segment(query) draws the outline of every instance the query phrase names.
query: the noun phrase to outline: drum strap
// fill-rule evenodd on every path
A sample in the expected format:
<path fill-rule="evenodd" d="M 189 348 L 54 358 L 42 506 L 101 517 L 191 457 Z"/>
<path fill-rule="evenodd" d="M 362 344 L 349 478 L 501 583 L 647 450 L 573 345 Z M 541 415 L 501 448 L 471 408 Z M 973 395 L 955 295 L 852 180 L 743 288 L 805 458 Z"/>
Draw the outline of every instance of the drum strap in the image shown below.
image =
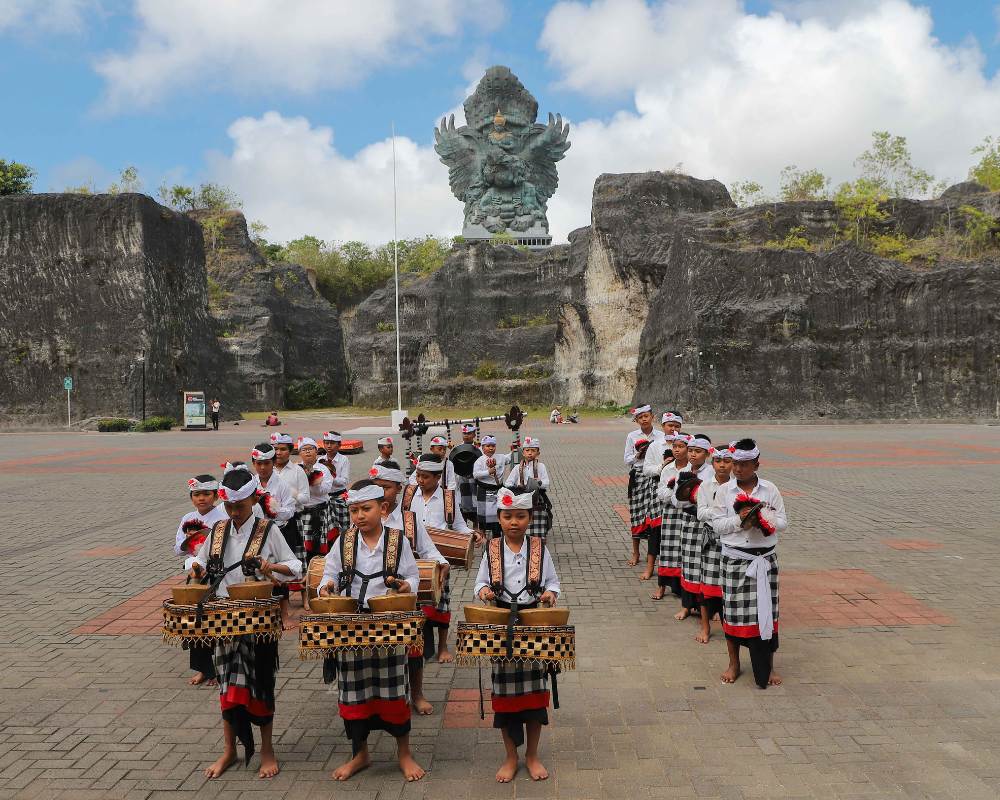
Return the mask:
<path fill-rule="evenodd" d="M 543 592 L 542 580 L 545 550 L 544 543 L 539 537 L 527 536 L 524 543 L 528 548 L 528 559 L 525 585 L 518 594 L 526 591 L 533 595 L 538 596 Z M 504 540 L 502 536 L 489 540 L 487 547 L 488 563 L 491 588 L 498 599 L 502 593 L 511 596 L 504 586 Z"/>
<path fill-rule="evenodd" d="M 404 490 L 401 505 L 402 510 L 405 512 L 409 511 L 414 497 L 419 487 L 414 484 L 407 484 Z"/>
<path fill-rule="evenodd" d="M 411 548 L 416 555 L 416 516 L 414 512 L 407 510 L 402 512 L 403 524 L 403 531 L 411 546 Z"/>
<path fill-rule="evenodd" d="M 382 569 L 379 573 L 365 574 L 357 570 L 356 565 L 359 533 L 356 527 L 351 526 L 340 539 L 342 569 L 339 580 L 339 591 L 342 592 L 350 587 L 355 576 L 361 577 L 362 581 L 357 600 L 360 609 L 364 607 L 368 586 L 371 580 L 378 578 L 397 577 L 402 541 L 402 532 L 397 529 L 383 528 L 383 560 Z"/>
<path fill-rule="evenodd" d="M 447 488 L 442 488 L 445 520 L 448 526 L 453 526 L 455 519 L 455 491 Z"/>

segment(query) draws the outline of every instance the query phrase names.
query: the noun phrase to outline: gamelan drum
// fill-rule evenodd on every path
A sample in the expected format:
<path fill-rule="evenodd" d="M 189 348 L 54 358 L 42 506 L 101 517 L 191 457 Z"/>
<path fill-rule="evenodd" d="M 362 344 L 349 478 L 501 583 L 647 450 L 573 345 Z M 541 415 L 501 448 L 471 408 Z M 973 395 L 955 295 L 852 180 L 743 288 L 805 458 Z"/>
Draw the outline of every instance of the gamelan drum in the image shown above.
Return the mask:
<path fill-rule="evenodd" d="M 474 556 L 474 535 L 459 532 L 428 527 L 427 532 L 441 554 L 451 564 L 468 569 L 472 565 Z"/>
<path fill-rule="evenodd" d="M 440 601 L 443 588 L 442 571 L 443 565 L 434 560 L 426 560 L 418 559 L 416 562 L 419 572 L 418 602 L 436 605 Z"/>
<path fill-rule="evenodd" d="M 325 556 L 321 555 L 317 555 L 310 559 L 307 567 L 306 584 L 307 596 L 309 600 L 317 597 L 325 566 Z"/>

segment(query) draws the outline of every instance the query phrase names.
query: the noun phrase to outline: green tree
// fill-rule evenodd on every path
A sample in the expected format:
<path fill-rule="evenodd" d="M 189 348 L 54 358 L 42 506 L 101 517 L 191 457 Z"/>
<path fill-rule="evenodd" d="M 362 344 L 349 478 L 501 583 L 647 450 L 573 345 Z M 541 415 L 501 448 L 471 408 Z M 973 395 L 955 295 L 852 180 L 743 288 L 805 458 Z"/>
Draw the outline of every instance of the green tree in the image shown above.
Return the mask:
<path fill-rule="evenodd" d="M 158 188 L 158 195 L 163 203 L 179 211 L 202 210 L 221 212 L 242 209 L 242 202 L 235 192 L 225 187 L 212 183 L 203 183 L 197 189 L 179 184 L 168 187 L 165 183 Z"/>
<path fill-rule="evenodd" d="M 118 182 L 112 182 L 107 189 L 107 193 L 112 194 L 141 192 L 141 181 L 139 180 L 137 168 L 133 166 L 128 166 L 121 171 Z"/>
<path fill-rule="evenodd" d="M 889 199 L 884 186 L 868 178 L 860 178 L 853 182 L 841 184 L 837 189 L 834 200 L 847 235 L 859 245 L 867 241 L 874 223 L 888 219 L 888 213 L 881 209 L 880 205 Z"/>
<path fill-rule="evenodd" d="M 0 196 L 27 194 L 31 193 L 35 171 L 27 165 L 17 162 L 0 159 Z"/>
<path fill-rule="evenodd" d="M 818 170 L 814 169 L 804 170 L 799 170 L 796 165 L 788 165 L 781 171 L 780 186 L 780 199 L 787 202 L 823 200 L 828 198 L 830 179 Z"/>
<path fill-rule="evenodd" d="M 748 207 L 762 203 L 767 202 L 768 198 L 764 195 L 762 185 L 752 180 L 735 181 L 730 188 L 730 195 L 736 205 L 741 208 Z"/>
<path fill-rule="evenodd" d="M 980 161 L 969 170 L 969 178 L 985 186 L 992 191 L 1000 191 L 1000 137 L 987 136 L 982 143 L 971 151 L 973 155 L 980 154 Z M 2 171 L 2 162 L 0 162 L 0 171 Z"/>
<path fill-rule="evenodd" d="M 912 197 L 926 195 L 935 183 L 934 177 L 927 171 L 914 167 L 905 136 L 892 136 L 888 131 L 874 131 L 872 135 L 872 146 L 856 159 L 855 164 L 861 172 L 861 177 L 891 197 Z"/>

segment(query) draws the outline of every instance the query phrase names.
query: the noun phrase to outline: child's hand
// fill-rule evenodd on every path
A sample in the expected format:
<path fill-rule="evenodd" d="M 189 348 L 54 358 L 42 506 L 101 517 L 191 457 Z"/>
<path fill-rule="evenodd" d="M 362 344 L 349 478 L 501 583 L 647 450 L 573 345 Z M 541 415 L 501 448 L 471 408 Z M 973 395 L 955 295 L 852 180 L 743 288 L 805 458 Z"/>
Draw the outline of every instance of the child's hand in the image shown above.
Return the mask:
<path fill-rule="evenodd" d="M 196 561 L 192 566 L 189 572 L 189 576 L 192 578 L 199 579 L 201 578 L 203 572 L 201 564 Z"/>
<path fill-rule="evenodd" d="M 258 571 L 266 577 L 272 577 L 272 569 L 273 565 L 266 560 L 262 559 Z"/>
<path fill-rule="evenodd" d="M 495 599 L 495 595 L 493 591 L 488 587 L 484 587 L 479 594 L 479 600 L 486 602 L 492 601 Z"/>
<path fill-rule="evenodd" d="M 486 540 L 486 536 L 484 532 L 479 530 L 474 530 L 474 536 L 475 544 L 478 546 L 482 546 Z"/>
<path fill-rule="evenodd" d="M 446 563 L 442 565 L 441 573 L 442 577 L 442 584 L 446 580 L 449 574 L 450 570 L 450 564 Z"/>
<path fill-rule="evenodd" d="M 408 581 L 403 580 L 403 581 L 396 580 L 396 589 L 397 593 L 403 594 L 410 593 L 411 589 Z"/>
<path fill-rule="evenodd" d="M 323 585 L 318 588 L 318 596 L 333 596 L 335 588 L 332 580 Z"/>
<path fill-rule="evenodd" d="M 541 605 L 545 606 L 550 607 L 554 606 L 556 601 L 556 595 L 551 591 L 546 591 L 540 596 L 540 601 Z"/>

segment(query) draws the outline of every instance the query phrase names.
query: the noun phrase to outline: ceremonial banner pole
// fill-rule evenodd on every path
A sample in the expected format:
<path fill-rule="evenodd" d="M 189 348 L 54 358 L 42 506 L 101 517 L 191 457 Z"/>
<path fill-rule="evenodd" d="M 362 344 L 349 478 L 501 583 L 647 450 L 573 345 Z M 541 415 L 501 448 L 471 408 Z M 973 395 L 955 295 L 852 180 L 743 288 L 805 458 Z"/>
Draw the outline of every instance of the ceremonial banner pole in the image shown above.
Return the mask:
<path fill-rule="evenodd" d="M 399 293 L 398 248 L 398 236 L 397 225 L 398 221 L 397 202 L 396 153 L 394 120 L 391 124 L 392 144 L 393 203 L 393 246 L 394 268 L 395 302 L 396 369 L 397 373 L 397 404 L 396 413 L 392 418 L 393 429 L 400 423 L 405 415 L 402 409 L 401 386 L 400 326 Z"/>

